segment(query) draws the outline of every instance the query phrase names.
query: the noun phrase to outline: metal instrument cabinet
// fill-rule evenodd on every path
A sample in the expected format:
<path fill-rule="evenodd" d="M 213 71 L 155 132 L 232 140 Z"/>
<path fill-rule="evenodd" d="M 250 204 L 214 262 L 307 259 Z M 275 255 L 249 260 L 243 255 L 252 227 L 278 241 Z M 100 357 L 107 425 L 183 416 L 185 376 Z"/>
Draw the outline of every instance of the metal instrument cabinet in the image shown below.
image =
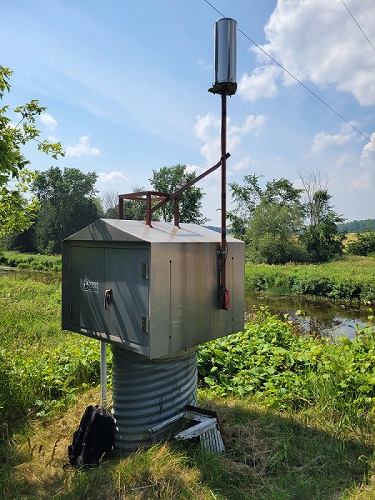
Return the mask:
<path fill-rule="evenodd" d="M 227 268 L 227 286 L 230 291 L 230 306 L 228 311 L 222 310 L 217 305 L 219 267 L 217 255 L 220 245 L 220 233 L 192 224 L 182 224 L 178 227 L 162 222 L 153 222 L 151 227 L 140 221 L 101 219 L 64 240 L 62 249 L 63 259 L 63 288 L 62 315 L 63 329 L 72 331 L 114 344 L 143 355 L 150 359 L 159 358 L 244 329 L 244 270 L 245 244 L 241 241 L 228 237 Z"/>

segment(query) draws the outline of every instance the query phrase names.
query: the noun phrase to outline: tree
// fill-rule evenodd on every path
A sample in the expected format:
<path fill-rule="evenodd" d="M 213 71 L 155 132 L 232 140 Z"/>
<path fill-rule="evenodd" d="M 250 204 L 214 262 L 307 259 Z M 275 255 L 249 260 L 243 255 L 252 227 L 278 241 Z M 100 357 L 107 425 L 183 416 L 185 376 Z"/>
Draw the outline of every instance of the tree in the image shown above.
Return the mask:
<path fill-rule="evenodd" d="M 326 186 L 328 181 L 323 181 L 319 173 L 314 172 L 304 176 L 300 174 L 299 175 L 303 185 L 303 191 L 306 199 L 305 208 L 307 223 L 301 235 L 301 240 L 305 246 L 312 262 L 325 262 L 343 254 L 343 242 L 345 238 L 345 233 L 339 231 L 339 224 L 345 220 L 333 210 L 333 208 L 329 203 L 332 197 L 328 192 Z"/>
<path fill-rule="evenodd" d="M 144 220 L 146 211 L 146 204 L 144 201 L 130 200 L 123 200 L 124 212 L 123 218 L 129 220 Z M 101 200 L 102 207 L 105 218 L 111 218 L 118 219 L 118 195 L 114 191 L 110 191 L 105 193 Z M 145 191 L 144 187 L 137 186 L 133 188 L 133 193 L 141 192 Z"/>
<path fill-rule="evenodd" d="M 35 223 L 35 245 L 38 252 L 47 254 L 60 253 L 62 240 L 98 219 L 102 215 L 100 205 L 95 187 L 97 176 L 95 172 L 84 173 L 77 169 L 71 168 L 65 168 L 63 172 L 57 167 L 52 167 L 44 172 L 37 172 L 37 176 L 32 184 L 32 190 L 35 194 L 41 207 Z"/>
<path fill-rule="evenodd" d="M 362 232 L 362 233 L 358 232 L 356 235 L 356 240 L 349 243 L 347 249 L 348 253 L 355 255 L 367 256 L 374 255 L 375 257 L 375 231 L 370 231 L 366 233 Z"/>
<path fill-rule="evenodd" d="M 263 190 L 259 183 L 260 176 L 254 175 L 244 176 L 245 185 L 234 183 L 230 185 L 234 198 L 237 203 L 236 209 L 228 214 L 232 224 L 231 230 L 234 235 L 247 243 L 247 252 L 250 259 L 255 262 L 272 263 L 284 263 L 297 258 L 304 259 L 303 253 L 298 244 L 298 231 L 302 228 L 304 210 L 300 200 L 300 190 L 293 187 L 289 180 L 283 179 L 267 182 Z"/>
<path fill-rule="evenodd" d="M 28 200 L 25 195 L 34 176 L 33 172 L 26 168 L 29 162 L 22 153 L 22 147 L 29 142 L 35 141 L 39 150 L 50 155 L 56 159 L 59 155 L 64 155 L 60 143 L 51 143 L 46 140 L 40 141 L 40 131 L 36 128 L 35 121 L 36 116 L 40 115 L 46 108 L 39 105 L 39 100 L 33 100 L 24 105 L 17 107 L 14 111 L 19 117 L 18 123 L 14 125 L 8 116 L 9 106 L 6 105 L 0 108 L 0 230 L 0 236 L 18 233 L 30 226 L 37 209 L 37 204 L 35 199 Z M 5 92 L 10 92 L 11 88 L 9 81 L 12 74 L 11 70 L 0 66 L 0 100 L 3 100 Z"/>
<path fill-rule="evenodd" d="M 244 184 L 242 185 L 235 182 L 229 184 L 233 199 L 236 204 L 236 209 L 227 213 L 228 218 L 231 224 L 231 232 L 233 236 L 239 239 L 246 240 L 246 232 L 251 217 L 256 207 L 259 203 L 262 195 L 262 190 L 259 184 L 260 177 L 255 174 L 244 176 Z"/>
<path fill-rule="evenodd" d="M 286 262 L 290 260 L 320 262 L 327 261 L 342 254 L 345 234 L 339 232 L 338 224 L 344 220 L 333 209 L 329 204 L 331 197 L 324 185 L 321 177 L 317 172 L 304 177 L 300 176 L 304 189 L 297 189 L 286 179 L 274 180 L 266 183 L 265 189 L 261 189 L 259 182 L 259 176 L 249 175 L 244 177 L 245 184 L 241 186 L 235 182 L 230 185 L 237 205 L 236 210 L 228 214 L 232 224 L 232 232 L 247 243 L 248 254 L 251 259 L 258 262 L 279 263 Z M 305 195 L 305 202 L 301 199 Z"/>
<path fill-rule="evenodd" d="M 263 199 L 255 209 L 249 223 L 246 234 L 247 248 L 247 254 L 250 260 L 255 263 L 278 264 L 284 264 L 291 261 L 303 261 L 307 260 L 307 255 L 298 243 L 298 237 L 297 233 L 303 221 L 301 210 L 299 206 L 282 205 L 278 203 L 270 203 Z"/>
<path fill-rule="evenodd" d="M 248 256 L 254 263 L 281 264 L 291 261 L 306 259 L 298 243 L 298 233 L 302 226 L 303 221 L 304 209 L 300 201 L 300 190 L 294 188 L 290 181 L 283 179 L 267 182 L 264 190 L 260 192 L 260 202 L 254 209 L 250 218 L 245 236 L 248 244 Z"/>
<path fill-rule="evenodd" d="M 153 177 L 149 180 L 155 191 L 171 194 L 175 192 L 180 188 L 195 178 L 195 174 L 187 172 L 187 165 L 178 164 L 171 167 L 164 166 L 159 171 L 153 170 Z M 201 212 L 202 208 L 202 199 L 204 195 L 203 190 L 194 185 L 181 194 L 179 200 L 180 222 L 187 222 L 199 224 L 203 224 L 208 221 Z M 168 222 L 172 221 L 174 214 L 174 210 L 173 203 L 168 203 L 160 209 L 162 219 Z"/>

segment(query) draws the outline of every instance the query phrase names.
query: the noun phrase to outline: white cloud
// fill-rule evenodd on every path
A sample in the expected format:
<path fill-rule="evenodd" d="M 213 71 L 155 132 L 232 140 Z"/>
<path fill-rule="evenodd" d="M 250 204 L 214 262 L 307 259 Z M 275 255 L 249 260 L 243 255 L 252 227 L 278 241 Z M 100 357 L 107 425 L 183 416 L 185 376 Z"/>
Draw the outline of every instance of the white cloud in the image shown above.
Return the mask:
<path fill-rule="evenodd" d="M 261 47 L 297 78 L 303 81 L 310 81 L 321 87 L 332 86 L 341 91 L 351 92 L 362 106 L 375 104 L 375 59 L 372 49 L 341 2 L 322 0 L 279 0 L 265 28 L 265 32 L 268 43 Z M 254 48 L 257 53 L 260 66 L 249 76 L 245 75 L 240 83 L 241 92 L 251 100 L 264 96 L 264 86 L 268 79 L 271 84 L 270 96 L 275 94 L 275 80 L 270 69 L 265 68 L 265 55 Z M 375 40 L 375 5 L 374 0 L 346 1 L 359 24 L 370 40 Z M 284 72 L 283 79 L 285 86 L 295 82 Z"/>
<path fill-rule="evenodd" d="M 268 65 L 266 66 L 255 68 L 251 75 L 243 74 L 238 84 L 238 91 L 241 98 L 253 102 L 260 98 L 267 98 L 277 96 L 277 90 L 276 79 L 279 75 L 281 70 L 277 67 Z"/>
<path fill-rule="evenodd" d="M 186 165 L 186 172 L 189 173 L 193 173 L 197 176 L 201 174 L 203 170 L 199 166 L 195 165 Z"/>
<path fill-rule="evenodd" d="M 66 156 L 76 156 L 78 157 L 86 155 L 92 156 L 96 156 L 100 155 L 100 150 L 97 148 L 90 145 L 89 140 L 89 135 L 81 137 L 78 142 L 75 146 L 68 146 L 66 149 Z"/>
<path fill-rule="evenodd" d="M 358 173 L 361 180 L 361 185 L 364 190 L 374 190 L 375 186 L 375 132 L 370 137 L 372 142 L 368 142 L 363 148 L 362 153 L 360 157 L 360 164 Z M 372 200 L 373 205 L 375 200 Z"/>
<path fill-rule="evenodd" d="M 232 169 L 234 172 L 238 172 L 248 168 L 251 165 L 257 165 L 260 163 L 259 162 L 254 160 L 249 157 L 245 157 L 236 163 L 232 168 Z"/>
<path fill-rule="evenodd" d="M 316 134 L 314 138 L 313 144 L 311 148 L 311 153 L 316 153 L 321 152 L 332 147 L 338 147 L 343 145 L 349 142 L 353 139 L 354 134 L 338 134 L 332 135 L 325 132 L 321 132 Z"/>
<path fill-rule="evenodd" d="M 205 114 L 207 115 L 197 117 L 197 121 L 195 125 L 195 129 L 196 135 L 200 140 L 206 141 L 210 140 L 212 133 L 212 128 L 219 129 L 221 122 L 220 118 L 213 114 Z"/>
<path fill-rule="evenodd" d="M 59 139 L 54 136 L 55 135 L 50 135 L 50 137 L 49 135 L 47 139 L 50 143 L 54 143 L 59 142 Z"/>
<path fill-rule="evenodd" d="M 368 142 L 359 153 L 355 151 L 343 151 L 336 159 L 331 161 L 327 169 L 327 173 L 329 180 L 329 189 L 335 193 L 344 197 L 354 193 L 361 195 L 359 202 L 362 203 L 367 199 L 370 212 L 374 210 L 375 206 L 375 199 L 373 194 L 375 190 L 375 148 L 374 144 Z M 371 140 L 375 142 L 375 133 L 372 133 Z"/>
<path fill-rule="evenodd" d="M 44 126 L 45 126 L 51 131 L 55 130 L 57 126 L 57 122 L 50 114 L 46 113 L 42 113 L 40 116 L 40 120 Z"/>
<path fill-rule="evenodd" d="M 220 132 L 221 126 L 221 119 L 213 114 L 209 114 L 202 116 L 198 116 L 195 128 L 196 136 L 206 143 L 201 147 L 201 153 L 209 166 L 213 166 L 220 160 L 221 152 L 221 136 Z M 231 153 L 239 146 L 244 136 L 249 133 L 254 132 L 256 136 L 262 128 L 265 122 L 265 115 L 254 116 L 249 114 L 242 125 L 238 125 L 232 124 L 230 117 L 227 118 L 227 151 Z"/>
<path fill-rule="evenodd" d="M 125 175 L 118 171 L 114 171 L 107 173 L 103 172 L 99 172 L 98 177 L 98 181 L 106 184 L 109 183 L 117 181 L 127 181 L 128 179 Z"/>

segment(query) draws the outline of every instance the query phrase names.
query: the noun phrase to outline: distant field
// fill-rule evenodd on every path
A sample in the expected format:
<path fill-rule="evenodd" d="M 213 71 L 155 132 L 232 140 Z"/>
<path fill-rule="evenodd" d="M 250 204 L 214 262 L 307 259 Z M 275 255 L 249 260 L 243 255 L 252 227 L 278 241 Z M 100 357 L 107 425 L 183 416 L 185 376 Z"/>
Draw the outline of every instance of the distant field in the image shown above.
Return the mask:
<path fill-rule="evenodd" d="M 346 238 L 344 242 L 345 247 L 347 247 L 347 245 L 355 241 L 357 241 L 357 233 L 347 233 Z"/>

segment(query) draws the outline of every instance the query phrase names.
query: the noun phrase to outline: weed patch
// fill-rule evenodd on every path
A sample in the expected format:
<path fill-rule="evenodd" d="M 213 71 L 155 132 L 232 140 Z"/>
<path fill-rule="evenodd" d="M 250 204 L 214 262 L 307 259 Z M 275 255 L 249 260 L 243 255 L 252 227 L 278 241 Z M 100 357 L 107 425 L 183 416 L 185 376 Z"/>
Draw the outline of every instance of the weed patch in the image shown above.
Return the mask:
<path fill-rule="evenodd" d="M 336 342 L 299 335 L 294 332 L 289 323 L 280 321 L 276 316 L 271 316 L 266 309 L 260 309 L 255 322 L 248 324 L 244 332 L 210 342 L 199 347 L 198 368 L 201 382 L 207 386 L 214 395 L 226 396 L 235 395 L 243 396 L 248 395 L 254 396 L 271 407 L 295 410 L 308 406 L 320 406 L 340 415 L 350 412 L 359 420 L 370 413 L 375 415 L 375 372 L 374 368 L 375 348 L 375 331 L 371 325 L 359 332 L 353 341 L 343 338 Z"/>

